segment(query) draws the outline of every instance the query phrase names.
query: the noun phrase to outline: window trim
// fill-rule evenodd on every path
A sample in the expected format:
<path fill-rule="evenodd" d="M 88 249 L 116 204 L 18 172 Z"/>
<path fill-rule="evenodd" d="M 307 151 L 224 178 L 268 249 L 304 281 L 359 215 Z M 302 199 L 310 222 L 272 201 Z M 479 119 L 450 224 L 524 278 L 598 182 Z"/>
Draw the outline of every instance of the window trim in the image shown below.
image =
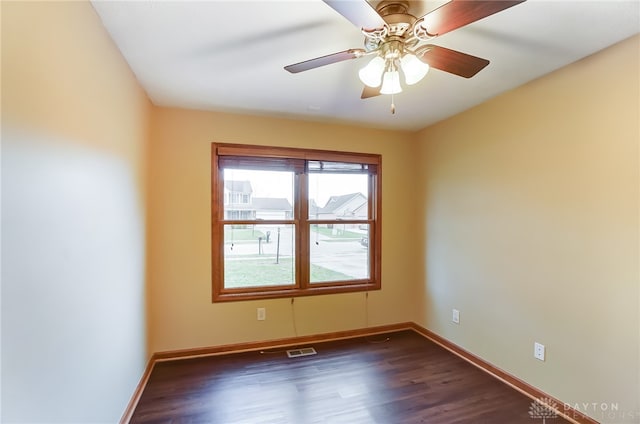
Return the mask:
<path fill-rule="evenodd" d="M 382 235 L 381 231 L 382 203 L 381 184 L 382 180 L 381 155 L 377 154 L 357 153 L 240 144 L 212 143 L 211 152 L 211 209 L 212 301 L 217 302 L 274 298 L 288 298 L 305 296 L 377 290 L 381 289 L 381 257 Z M 272 159 L 360 163 L 374 166 L 376 171 L 370 172 L 368 215 L 369 232 L 370 278 L 366 280 L 357 280 L 321 283 L 300 282 L 298 277 L 295 287 L 287 288 L 279 287 L 235 288 L 224 288 L 224 249 L 219 248 L 224 245 L 224 225 L 230 221 L 224 219 L 224 180 L 219 162 L 220 158 L 226 156 Z M 310 223 L 324 224 L 324 220 L 310 220 L 308 216 L 308 198 L 307 169 L 296 175 L 296 191 L 294 195 L 294 217 L 290 220 L 268 220 L 267 224 L 294 224 L 300 228 Z M 309 275 L 309 231 L 297 230 L 295 234 L 296 259 L 296 276 Z M 255 219 L 243 223 L 256 224 Z M 306 260 L 302 259 L 302 253 L 306 254 Z M 336 220 L 327 220 L 332 223 Z"/>

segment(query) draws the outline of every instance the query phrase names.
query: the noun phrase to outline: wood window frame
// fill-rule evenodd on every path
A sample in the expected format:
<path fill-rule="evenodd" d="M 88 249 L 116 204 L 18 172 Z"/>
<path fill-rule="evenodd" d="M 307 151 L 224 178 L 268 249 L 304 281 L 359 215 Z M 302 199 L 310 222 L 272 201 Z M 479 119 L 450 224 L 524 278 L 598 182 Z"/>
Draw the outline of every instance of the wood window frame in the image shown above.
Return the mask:
<path fill-rule="evenodd" d="M 290 298 L 302 296 L 368 291 L 381 289 L 381 235 L 382 196 L 381 192 L 382 172 L 381 154 L 373 154 L 248 145 L 242 144 L 212 143 L 211 152 L 211 220 L 212 242 L 212 301 L 217 302 L 274 298 Z M 360 280 L 317 283 L 309 283 L 310 251 L 310 222 L 321 224 L 330 220 L 309 220 L 308 215 L 308 188 L 306 168 L 300 173 L 299 166 L 296 170 L 293 220 L 255 221 L 232 221 L 224 219 L 224 176 L 220 161 L 231 158 L 265 159 L 265 163 L 285 161 L 320 161 L 365 164 L 371 169 L 369 173 L 368 213 L 369 237 L 368 245 L 369 259 L 369 278 Z M 224 225 L 230 223 L 293 224 L 295 228 L 295 268 L 296 280 L 293 286 L 237 288 L 224 288 Z"/>

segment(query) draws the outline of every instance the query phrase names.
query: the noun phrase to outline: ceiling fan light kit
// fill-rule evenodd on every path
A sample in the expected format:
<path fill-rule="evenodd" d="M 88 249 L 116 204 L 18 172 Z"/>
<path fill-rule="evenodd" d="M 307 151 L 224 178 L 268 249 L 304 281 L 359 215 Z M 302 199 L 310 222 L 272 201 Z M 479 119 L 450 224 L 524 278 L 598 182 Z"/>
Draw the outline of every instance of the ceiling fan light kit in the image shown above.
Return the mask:
<path fill-rule="evenodd" d="M 399 41 L 388 41 L 381 47 L 381 53 L 375 57 L 364 67 L 360 69 L 359 74 L 360 80 L 366 85 L 373 88 L 379 87 L 382 82 L 380 94 L 395 94 L 402 91 L 399 78 L 398 69 L 402 70 L 406 85 L 412 85 L 420 81 L 427 73 L 429 69 L 429 65 L 416 57 L 416 55 L 408 51 L 403 52 L 403 44 Z"/>
<path fill-rule="evenodd" d="M 374 97 L 381 94 L 396 94 L 402 92 L 400 77 L 400 69 L 406 85 L 414 85 L 425 77 L 431 67 L 436 69 L 466 78 L 471 78 L 489 64 L 488 60 L 469 55 L 461 52 L 425 43 L 441 35 L 521 3 L 526 0 L 452 0 L 418 19 L 410 13 L 411 2 L 404 0 L 381 0 L 375 9 L 365 0 L 322 0 L 361 30 L 364 36 L 364 49 L 352 49 L 285 66 L 285 70 L 296 73 L 342 61 L 375 55 L 371 61 L 359 70 L 359 78 L 365 85 L 361 98 Z"/>

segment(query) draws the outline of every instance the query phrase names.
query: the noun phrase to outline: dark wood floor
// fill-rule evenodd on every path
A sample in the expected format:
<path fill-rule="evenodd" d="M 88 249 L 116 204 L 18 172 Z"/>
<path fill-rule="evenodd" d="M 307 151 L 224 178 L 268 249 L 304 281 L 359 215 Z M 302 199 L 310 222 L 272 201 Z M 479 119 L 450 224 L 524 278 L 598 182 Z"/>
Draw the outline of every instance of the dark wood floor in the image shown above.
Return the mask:
<path fill-rule="evenodd" d="M 383 424 L 410 423 L 450 424 L 454 423 L 533 424 L 543 422 L 529 415 L 532 400 L 411 330 L 379 336 L 313 344 L 318 355 L 289 359 L 283 351 L 255 352 L 162 362 L 157 363 L 132 418 L 131 423 L 222 423 L 226 424 L 289 423 L 303 424 L 310 423 L 379 423 Z M 558 417 L 553 424 L 564 424 L 568 422 Z"/>

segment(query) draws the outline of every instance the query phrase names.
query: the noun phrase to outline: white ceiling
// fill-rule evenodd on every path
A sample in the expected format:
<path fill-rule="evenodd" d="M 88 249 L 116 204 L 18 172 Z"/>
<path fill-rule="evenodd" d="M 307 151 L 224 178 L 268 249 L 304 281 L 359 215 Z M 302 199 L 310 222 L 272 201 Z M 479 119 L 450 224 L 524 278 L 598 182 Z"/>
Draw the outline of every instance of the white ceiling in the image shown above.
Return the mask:
<path fill-rule="evenodd" d="M 224 111 L 358 124 L 382 128 L 416 130 L 453 115 L 640 32 L 640 1 L 530 0 L 437 38 L 431 43 L 490 60 L 490 64 L 473 78 L 467 79 L 433 69 L 421 82 L 395 96 L 396 115 L 390 113 L 390 96 L 380 96 L 364 100 L 360 99 L 362 87 L 356 72 L 371 59 L 363 58 L 330 65 L 292 75 L 282 68 L 286 65 L 351 48 L 363 48 L 363 39 L 360 30 L 320 0 L 198 1 L 92 1 L 104 25 L 154 104 L 194 109 Z M 446 1 L 411 2 L 421 9 L 421 15 L 439 6 Z"/>

